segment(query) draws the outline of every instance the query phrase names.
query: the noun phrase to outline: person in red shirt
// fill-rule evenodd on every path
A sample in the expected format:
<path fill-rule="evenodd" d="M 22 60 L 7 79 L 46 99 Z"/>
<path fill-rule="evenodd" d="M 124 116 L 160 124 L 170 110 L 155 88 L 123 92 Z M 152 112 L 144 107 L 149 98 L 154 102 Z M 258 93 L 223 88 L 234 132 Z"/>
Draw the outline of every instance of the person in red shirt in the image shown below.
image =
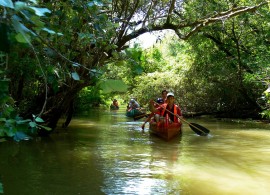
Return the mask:
<path fill-rule="evenodd" d="M 147 118 L 144 122 L 141 127 L 143 131 L 145 127 L 145 124 L 151 120 L 153 116 L 154 118 L 155 114 L 159 114 L 159 112 L 156 113 L 152 112 Z M 163 98 L 159 98 L 156 100 L 156 104 L 155 102 L 154 105 L 156 108 L 160 106 L 160 105 L 164 103 Z"/>
<path fill-rule="evenodd" d="M 111 103 L 111 107 L 114 107 L 115 109 L 119 109 L 119 105 L 117 100 L 115 99 L 114 98 L 112 105 Z"/>
<path fill-rule="evenodd" d="M 167 95 L 168 91 L 165 89 L 166 90 L 162 90 L 161 95 L 162 95 L 163 103 L 167 103 Z"/>
<path fill-rule="evenodd" d="M 170 123 L 171 122 L 177 123 L 181 123 L 180 118 L 182 118 L 182 113 L 180 107 L 178 106 L 174 103 L 175 101 L 174 94 L 171 92 L 170 91 L 167 95 L 167 102 L 163 104 L 156 108 L 154 105 L 155 102 L 152 99 L 150 102 L 150 111 L 156 113 L 160 113 L 155 115 L 155 119 L 158 123 L 160 118 L 161 117 L 166 117 L 167 114 L 169 118 Z"/>

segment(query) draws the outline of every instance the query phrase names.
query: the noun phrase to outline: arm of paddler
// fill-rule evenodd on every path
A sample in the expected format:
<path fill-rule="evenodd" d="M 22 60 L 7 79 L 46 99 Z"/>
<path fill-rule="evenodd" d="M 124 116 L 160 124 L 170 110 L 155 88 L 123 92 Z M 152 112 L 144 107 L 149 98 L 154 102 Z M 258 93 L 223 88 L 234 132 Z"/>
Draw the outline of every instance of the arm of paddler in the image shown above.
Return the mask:
<path fill-rule="evenodd" d="M 153 113 L 155 113 L 159 110 L 155 107 L 155 103 L 154 100 L 151 99 L 149 102 L 149 110 Z"/>

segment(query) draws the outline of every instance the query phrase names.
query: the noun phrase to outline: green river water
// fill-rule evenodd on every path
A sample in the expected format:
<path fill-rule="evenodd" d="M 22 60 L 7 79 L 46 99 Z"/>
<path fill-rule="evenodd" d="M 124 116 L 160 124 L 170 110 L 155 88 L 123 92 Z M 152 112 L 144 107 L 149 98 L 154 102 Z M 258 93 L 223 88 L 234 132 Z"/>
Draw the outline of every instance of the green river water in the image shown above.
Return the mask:
<path fill-rule="evenodd" d="M 105 111 L 92 110 L 89 114 L 74 118 L 67 130 L 59 129 L 48 138 L 37 138 L 27 141 L 16 142 L 11 141 L 0 143 L 0 190 L 2 188 L 4 195 L 97 195 L 101 194 L 162 195 L 270 195 L 270 124 L 228 122 L 209 118 L 193 119 L 188 119 L 189 122 L 195 122 L 211 130 L 210 135 L 203 137 L 198 136 L 184 123 L 182 135 L 168 142 L 156 137 L 149 135 L 148 126 L 143 133 L 140 127 L 144 119 L 136 121 L 126 117 L 124 111 Z"/>

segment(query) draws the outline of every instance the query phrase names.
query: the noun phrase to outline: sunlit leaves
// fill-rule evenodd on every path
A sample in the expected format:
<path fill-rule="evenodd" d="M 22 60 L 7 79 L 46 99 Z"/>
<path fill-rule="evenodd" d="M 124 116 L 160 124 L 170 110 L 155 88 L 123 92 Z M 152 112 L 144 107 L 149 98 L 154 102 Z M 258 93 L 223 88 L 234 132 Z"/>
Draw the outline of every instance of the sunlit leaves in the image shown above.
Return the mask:
<path fill-rule="evenodd" d="M 18 42 L 23 43 L 30 43 L 31 39 L 31 36 L 27 34 L 23 33 L 18 33 L 15 37 Z"/>
<path fill-rule="evenodd" d="M 126 92 L 128 88 L 128 86 L 121 80 L 116 80 L 109 79 L 101 81 L 100 81 L 99 85 L 101 89 L 102 89 L 104 93 L 119 92 Z"/>
<path fill-rule="evenodd" d="M 41 21 L 40 17 L 34 15 L 34 16 L 31 17 L 31 20 L 34 24 L 35 22 L 35 26 L 36 25 L 39 27 L 44 27 L 45 25 L 46 24 L 42 21 Z"/>
<path fill-rule="evenodd" d="M 88 3 L 87 5 L 91 7 L 94 6 L 103 6 L 103 5 L 102 1 L 97 0 L 93 0 L 93 1 Z"/>
<path fill-rule="evenodd" d="M 236 18 L 216 23 L 201 30 L 199 35 L 188 40 L 192 47 L 191 51 L 194 53 L 194 63 L 189 75 L 199 87 L 196 93 L 203 90 L 207 91 L 203 101 L 208 102 L 209 108 L 218 103 L 221 110 L 232 109 L 240 110 L 244 107 L 251 110 L 256 104 L 256 98 L 260 97 L 262 92 L 262 85 L 260 81 L 260 75 L 269 63 L 269 56 L 267 52 L 269 49 L 269 44 L 264 41 L 267 36 L 264 32 L 269 32 L 269 28 L 266 24 L 269 19 L 269 12 L 265 12 L 263 8 L 260 12 L 260 16 L 256 14 L 252 15 L 244 14 Z M 206 6 L 209 13 L 217 8 Z M 228 2 L 222 3 L 228 3 L 227 7 L 236 6 Z"/>
<path fill-rule="evenodd" d="M 21 20 L 21 18 L 16 15 L 15 14 L 12 18 L 12 21 L 14 29 L 16 30 L 18 34 L 16 36 L 17 41 L 20 42 L 25 43 L 29 43 L 31 38 L 29 34 L 27 33 L 33 34 L 31 35 L 35 35 L 35 33 L 34 33 L 22 23 L 20 22 Z"/>
<path fill-rule="evenodd" d="M 37 16 L 45 16 L 46 13 L 50 13 L 51 11 L 49 9 L 45 8 L 40 8 L 32 6 L 28 6 L 30 5 L 24 2 L 18 1 L 14 3 L 16 4 L 15 5 L 14 9 L 17 11 L 27 10 L 31 10 L 34 11 Z"/>
<path fill-rule="evenodd" d="M 0 5 L 6 7 L 14 9 L 12 8 L 14 8 L 14 4 L 13 3 L 11 0 L 0 0 Z"/>
<path fill-rule="evenodd" d="M 27 102 L 27 106 L 32 106 L 35 111 L 41 107 L 36 101 L 32 101 L 32 97 L 39 96 L 44 93 L 44 89 L 49 89 L 49 102 L 45 110 L 49 117 L 54 115 L 49 111 L 54 110 L 51 106 L 59 106 L 54 103 L 61 98 L 61 93 L 53 97 L 53 92 L 62 92 L 64 93 L 75 91 L 80 89 L 79 83 L 95 85 L 97 77 L 101 74 L 93 70 L 99 70 L 107 64 L 115 61 L 115 67 L 108 69 L 108 82 L 101 83 L 100 87 L 107 93 L 115 91 L 124 92 L 128 87 L 111 79 L 118 79 L 122 78 L 127 83 L 136 86 L 140 81 L 139 77 L 141 73 L 153 72 L 157 70 L 161 70 L 166 73 L 171 72 L 169 80 L 174 79 L 174 81 L 182 77 L 182 71 L 184 66 L 189 59 L 177 54 L 178 50 L 174 48 L 174 58 L 169 56 L 161 55 L 158 51 L 154 51 L 147 56 L 150 60 L 145 57 L 140 50 L 123 53 L 119 52 L 127 46 L 132 36 L 138 36 L 136 29 L 141 28 L 138 24 L 140 19 L 144 20 L 145 29 L 151 30 L 156 24 L 160 24 L 166 18 L 174 13 L 168 15 L 167 11 L 170 6 L 170 1 L 114 1 L 114 2 L 103 0 L 81 1 L 38 1 L 42 7 L 51 6 L 50 10 L 46 8 L 39 8 L 34 5 L 35 1 L 15 1 L 15 9 L 11 9 L 13 5 L 12 1 L 1 1 L 1 5 L 5 7 L 9 17 L 13 17 L 13 25 L 17 32 L 16 39 L 21 43 L 31 42 L 34 38 L 39 37 L 38 41 L 33 44 L 39 56 L 47 78 L 47 83 L 43 83 L 40 79 L 40 70 L 36 69 L 32 51 L 24 51 L 20 48 L 15 51 L 20 57 L 9 64 L 8 71 L 18 73 L 11 82 L 14 87 L 11 91 L 17 95 L 20 81 L 24 86 L 22 95 L 21 102 Z M 183 11 L 182 1 L 176 1 L 178 6 L 174 6 L 180 15 L 174 16 L 176 20 L 171 20 L 175 25 L 180 26 L 184 24 L 188 25 L 190 21 L 196 21 L 198 16 L 206 17 L 214 11 L 218 11 L 228 9 L 221 6 L 226 1 L 203 2 L 205 1 L 183 1 L 190 4 L 190 9 Z M 44 45 L 38 48 L 40 41 L 45 44 L 49 44 L 53 51 L 53 55 L 43 51 Z M 65 35 L 60 37 L 50 35 L 55 34 L 55 29 L 57 29 Z M 212 66 L 211 73 L 214 73 L 214 67 L 210 62 L 204 70 Z M 30 126 L 37 127 L 37 121 L 31 121 Z M 181 13 L 187 18 L 186 22 L 182 22 Z M 69 97 L 65 99 L 63 94 L 63 102 L 69 102 Z M 211 74 L 211 79 L 215 79 L 217 74 Z M 207 58 L 207 53 L 199 57 Z M 80 82 L 75 82 L 77 89 L 74 89 L 74 80 Z M 45 17 L 51 12 L 52 11 L 50 18 Z M 120 63 L 116 61 L 120 59 L 125 59 Z M 32 78 L 26 81 L 25 77 L 32 77 Z M 57 71 L 54 74 L 50 67 Z M 125 67 L 118 64 L 125 63 Z M 163 29 L 162 25 L 156 28 Z M 147 17 L 144 13 L 150 14 Z M 177 83 L 182 87 L 181 82 Z M 139 2 L 137 7 L 135 2 Z M 17 68 L 12 69 L 12 65 Z M 32 67 L 25 71 L 27 67 Z M 118 73 L 113 73 L 112 69 Z M 158 83 L 162 85 L 162 80 Z M 50 24 L 49 28 L 46 24 Z"/>
<path fill-rule="evenodd" d="M 15 1 L 15 7 L 13 8 L 17 11 L 20 11 L 26 8 L 30 8 L 29 7 L 26 3 L 21 1 L 17 1 L 16 3 Z"/>
<path fill-rule="evenodd" d="M 40 29 L 46 31 L 51 34 L 55 34 L 55 32 L 51 30 L 45 28 L 45 24 L 40 19 L 40 17 L 45 17 L 47 13 L 48 15 L 50 12 L 50 10 L 46 8 L 41 8 L 34 6 L 37 2 L 33 0 L 28 2 L 16 1 L 13 5 L 12 1 L 8 0 L 3 1 L 3 0 L 0 3 L 1 6 L 12 8 L 12 10 L 8 10 L 7 15 L 11 18 L 5 17 L 7 21 L 3 22 L 9 23 L 10 19 L 12 21 L 12 25 L 15 30 L 16 30 L 17 34 L 15 37 L 18 42 L 25 43 L 30 43 L 31 41 L 32 36 L 35 36 L 40 33 Z"/>
<path fill-rule="evenodd" d="M 38 16 L 45 16 L 46 13 L 51 13 L 51 11 L 49 9 L 45 8 L 40 8 L 34 7 L 30 6 L 32 7 L 28 7 L 35 11 L 35 14 Z"/>
<path fill-rule="evenodd" d="M 51 34 L 64 35 L 61 33 L 57 33 L 54 31 L 47 28 L 42 28 L 42 30 L 50 34 Z"/>

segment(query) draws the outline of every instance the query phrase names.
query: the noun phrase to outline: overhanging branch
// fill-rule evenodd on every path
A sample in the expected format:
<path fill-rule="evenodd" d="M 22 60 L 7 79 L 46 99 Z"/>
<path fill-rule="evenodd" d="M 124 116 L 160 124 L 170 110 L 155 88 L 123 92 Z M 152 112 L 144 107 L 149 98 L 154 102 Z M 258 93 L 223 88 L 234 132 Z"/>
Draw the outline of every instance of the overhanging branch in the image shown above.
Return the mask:
<path fill-rule="evenodd" d="M 197 32 L 203 27 L 216 22 L 219 21 L 227 20 L 227 19 L 240 15 L 244 13 L 250 12 L 254 12 L 259 8 L 269 3 L 269 1 L 264 1 L 266 2 L 261 2 L 261 3 L 255 6 L 244 6 L 230 9 L 229 11 L 219 13 L 211 17 L 207 18 L 203 20 L 199 20 L 196 22 L 190 25 L 186 25 L 184 26 L 188 26 L 193 27 L 190 32 L 185 35 L 181 35 L 178 31 L 178 36 L 180 35 L 179 39 L 180 38 L 186 40 Z M 176 30 L 178 30 L 179 31 L 183 25 L 179 25 L 180 28 Z"/>
<path fill-rule="evenodd" d="M 249 12 L 254 12 L 260 8 L 261 7 L 269 3 L 269 1 L 264 1 L 257 5 L 253 6 L 247 6 L 235 7 L 227 11 L 218 13 L 210 17 L 204 19 L 200 19 L 195 22 L 191 23 L 187 23 L 184 21 L 177 25 L 170 23 L 167 22 L 171 20 L 167 19 L 165 23 L 160 25 L 154 25 L 151 27 L 145 28 L 147 27 L 143 27 L 127 35 L 122 37 L 121 41 L 117 44 L 118 46 L 118 50 L 120 51 L 126 43 L 135 38 L 147 32 L 151 32 L 169 29 L 174 30 L 177 35 L 180 39 L 186 40 L 204 27 L 216 22 L 226 20 L 233 17 Z M 181 33 L 181 30 L 185 28 L 191 28 L 191 29 L 188 33 L 184 34 Z"/>
<path fill-rule="evenodd" d="M 170 19 L 165 19 L 165 23 L 158 25 L 153 25 L 150 27 L 145 27 L 144 25 L 139 29 L 132 32 L 126 35 L 122 36 L 122 37 L 116 45 L 118 46 L 118 51 L 119 51 L 123 50 L 123 46 L 128 42 L 147 32 L 151 32 L 164 30 L 171 29 L 169 30 L 174 30 L 177 35 L 180 39 L 186 40 L 187 39 L 196 33 L 204 27 L 216 22 L 221 21 L 223 21 L 248 12 L 254 12 L 260 8 L 261 7 L 269 3 L 269 1 L 264 1 L 259 4 L 254 6 L 248 6 L 234 7 L 227 11 L 218 13 L 211 16 L 207 18 L 201 19 L 199 19 L 192 23 L 188 23 L 184 20 L 179 24 L 173 24 L 173 21 L 169 20 Z M 189 28 L 191 29 L 185 34 L 182 33 L 181 30 Z M 162 17 L 171 17 L 168 15 Z M 175 12 L 170 12 L 171 14 L 174 13 L 175 15 Z M 171 11 L 174 9 L 170 10 Z"/>

